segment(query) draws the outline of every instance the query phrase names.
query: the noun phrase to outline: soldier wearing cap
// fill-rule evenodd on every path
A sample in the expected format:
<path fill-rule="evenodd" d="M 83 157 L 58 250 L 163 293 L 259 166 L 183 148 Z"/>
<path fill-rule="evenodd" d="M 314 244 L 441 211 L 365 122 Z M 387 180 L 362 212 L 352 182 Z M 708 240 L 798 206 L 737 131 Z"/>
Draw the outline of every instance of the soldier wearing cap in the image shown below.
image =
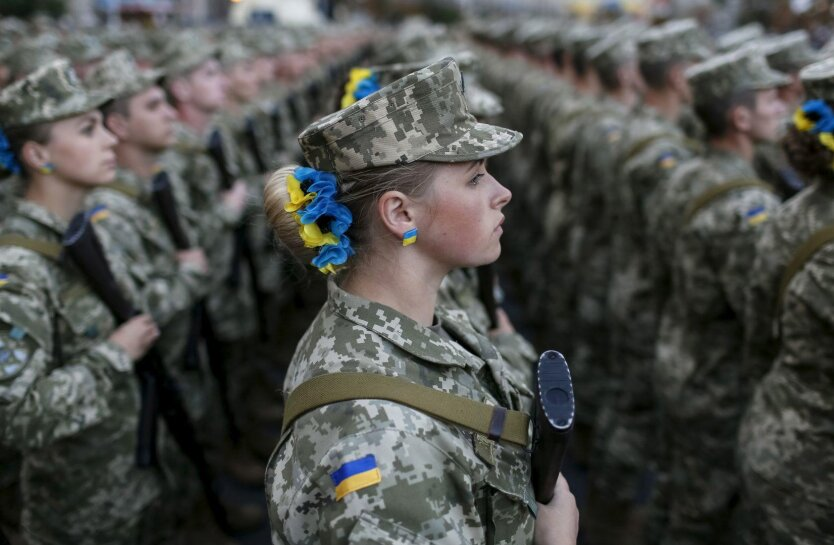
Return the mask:
<path fill-rule="evenodd" d="M 611 276 L 606 306 L 611 339 L 606 396 L 598 419 L 591 461 L 589 507 L 586 518 L 592 527 L 589 531 L 597 543 L 616 543 L 628 531 L 636 540 L 641 530 L 634 502 L 654 454 L 656 422 L 650 380 L 656 340 L 661 296 L 665 287 L 655 282 L 651 271 L 657 264 L 646 251 L 649 235 L 645 219 L 646 199 L 680 164 L 697 153 L 679 125 L 680 114 L 691 102 L 691 91 L 684 75 L 686 69 L 709 56 L 709 39 L 694 20 L 675 20 L 642 33 L 637 43 L 640 72 L 645 86 L 644 97 L 625 127 L 616 166 L 617 180 L 606 192 L 607 209 L 612 211 L 611 236 Z"/>
<path fill-rule="evenodd" d="M 776 89 L 788 81 L 788 77 L 769 68 L 764 58 L 747 48 L 704 61 L 686 72 L 693 93 L 695 109 L 708 133 L 706 154 L 681 165 L 654 198 L 649 207 L 662 207 L 659 223 L 655 217 L 653 226 L 673 264 L 671 292 L 661 320 L 653 382 L 671 455 L 668 524 L 662 542 L 672 544 L 733 542 L 734 508 L 738 492 L 738 477 L 735 465 L 735 442 L 744 401 L 742 397 L 741 344 L 744 306 L 743 291 L 752 266 L 757 230 L 780 203 L 772 188 L 758 180 L 751 164 L 755 142 L 776 139 L 785 111 Z"/>
<path fill-rule="evenodd" d="M 752 384 L 758 384 L 741 426 L 739 445 L 745 508 L 745 543 L 830 543 L 832 538 L 831 514 L 834 509 L 834 470 L 830 453 L 834 445 L 830 431 L 834 394 L 834 360 L 830 349 L 834 285 L 830 228 L 834 221 L 834 148 L 832 132 L 834 98 L 834 60 L 827 58 L 800 71 L 808 100 L 798 109 L 784 142 L 791 163 L 810 181 L 810 186 L 784 205 L 766 227 L 757 245 L 757 258 L 751 270 L 747 301 L 747 350 L 745 366 Z"/>
<path fill-rule="evenodd" d="M 799 76 L 799 71 L 804 67 L 816 61 L 818 56 L 811 47 L 808 34 L 804 31 L 797 31 L 764 40 L 761 47 L 770 67 L 788 75 L 791 80 L 787 85 L 780 87 L 779 94 L 789 112 L 794 111 L 803 101 L 804 91 Z M 761 143 L 757 147 L 754 165 L 756 171 L 762 179 L 773 185 L 784 199 L 790 198 L 804 187 L 804 182 L 796 171 L 792 168 L 780 146 L 775 143 Z"/>
<path fill-rule="evenodd" d="M 55 61 L 0 92 L 0 125 L 4 133 L 2 155 L 6 168 L 25 178 L 25 192 L 0 226 L 0 418 L 3 446 L 19 449 L 23 455 L 21 529 L 28 544 L 156 543 L 173 533 L 173 521 L 160 502 L 170 491 L 163 468 L 138 468 L 135 462 L 140 390 L 132 368 L 155 341 L 159 332 L 151 317 L 145 313 L 118 327 L 111 313 L 76 269 L 60 259 L 62 236 L 71 218 L 82 209 L 85 195 L 94 187 L 111 182 L 116 168 L 113 137 L 104 127 L 97 109 L 109 96 L 86 92 L 67 61 Z M 129 298 L 140 301 L 122 264 L 113 260 L 111 266 Z M 106 222 L 106 210 L 99 210 L 94 219 Z"/>
<path fill-rule="evenodd" d="M 437 287 L 452 268 L 486 264 L 500 254 L 501 211 L 512 195 L 484 170 L 483 160 L 516 145 L 521 134 L 476 122 L 465 107 L 459 70 L 450 58 L 413 73 L 310 126 L 298 137 L 311 168 L 281 168 L 264 191 L 266 212 L 281 239 L 300 259 L 337 277 L 329 282 L 329 299 L 299 344 L 285 383 L 285 394 L 316 387 L 317 379 L 337 377 L 342 385 L 351 380 L 420 384 L 432 390 L 528 412 L 531 392 L 511 376 L 490 343 L 473 330 L 463 314 L 435 308 Z M 519 443 L 491 440 L 480 433 L 432 417 L 400 402 L 361 398 L 335 404 L 313 392 L 320 405 L 286 422 L 286 430 L 269 464 L 266 490 L 274 543 L 455 542 L 532 543 L 535 530 L 540 543 L 575 543 L 576 514 L 571 495 L 561 480 L 552 504 L 538 506 L 538 518 L 529 480 L 529 455 Z"/>

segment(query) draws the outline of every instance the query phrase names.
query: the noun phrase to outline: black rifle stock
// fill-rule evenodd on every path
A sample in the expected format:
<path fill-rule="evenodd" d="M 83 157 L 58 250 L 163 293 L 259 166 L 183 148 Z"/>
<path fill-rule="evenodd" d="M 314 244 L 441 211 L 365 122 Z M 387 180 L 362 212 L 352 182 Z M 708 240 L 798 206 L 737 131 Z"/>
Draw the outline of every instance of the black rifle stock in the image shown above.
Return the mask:
<path fill-rule="evenodd" d="M 244 131 L 247 142 L 247 144 L 254 159 L 259 173 L 264 173 L 268 171 L 268 166 L 266 161 L 261 152 L 261 149 L 258 143 L 257 133 L 256 133 L 254 121 L 251 117 L 246 119 Z"/>
<path fill-rule="evenodd" d="M 185 366 L 189 369 L 199 369 L 199 339 L 204 338 L 210 371 L 217 381 L 222 409 L 228 424 L 230 437 L 236 444 L 240 434 L 234 418 L 229 397 L 228 376 L 222 350 L 209 317 L 204 301 L 199 301 L 193 306 L 185 356 Z M 166 228 L 173 240 L 177 250 L 187 250 L 193 247 L 182 226 L 168 176 L 165 171 L 161 171 L 152 179 L 152 196 Z"/>
<path fill-rule="evenodd" d="M 203 487 L 208 504 L 221 528 L 228 533 L 229 527 L 225 512 L 214 490 L 214 474 L 205 459 L 202 448 L 197 441 L 194 428 L 180 393 L 180 387 L 165 369 L 161 355 L 153 346 L 144 357 L 135 364 L 135 369 L 140 378 L 143 395 L 150 395 L 151 403 L 144 399 L 140 421 L 140 444 L 137 453 L 137 463 L 140 455 L 146 458 L 140 461 L 146 462 L 150 459 L 152 465 L 156 463 L 156 417 L 160 414 L 170 433 L 181 450 L 194 466 Z M 88 214 L 80 213 L 73 218 L 64 237 L 63 246 L 66 253 L 113 315 L 119 324 L 123 324 L 139 313 L 122 292 L 111 271 L 102 247 L 90 223 Z M 143 433 L 150 433 L 150 444 L 143 445 Z"/>
<path fill-rule="evenodd" d="M 532 479 L 536 500 L 544 504 L 549 503 L 553 498 L 555 486 L 559 476 L 563 459 L 574 422 L 575 408 L 573 388 L 569 368 L 563 356 L 558 352 L 549 349 L 540 356 L 536 372 L 536 413 L 534 421 L 534 432 L 532 462 Z"/>
<path fill-rule="evenodd" d="M 485 308 L 490 321 L 490 329 L 496 329 L 498 325 L 497 309 L 498 307 L 495 296 L 495 283 L 496 279 L 495 272 L 493 265 L 484 265 L 477 267 L 478 291 L 479 297 Z"/>
<path fill-rule="evenodd" d="M 244 221 L 235 229 L 234 236 L 235 244 L 230 273 L 227 282 L 230 287 L 237 288 L 241 282 L 241 262 L 245 261 L 249 272 L 255 299 L 255 303 L 259 329 L 259 335 L 262 341 L 267 339 L 266 311 L 263 303 L 264 295 L 260 291 L 260 285 L 258 272 L 251 243 L 248 235 L 246 222 Z M 230 189 L 234 182 L 224 151 L 222 136 L 219 130 L 215 129 L 210 136 L 207 151 L 219 170 L 224 189 Z"/>

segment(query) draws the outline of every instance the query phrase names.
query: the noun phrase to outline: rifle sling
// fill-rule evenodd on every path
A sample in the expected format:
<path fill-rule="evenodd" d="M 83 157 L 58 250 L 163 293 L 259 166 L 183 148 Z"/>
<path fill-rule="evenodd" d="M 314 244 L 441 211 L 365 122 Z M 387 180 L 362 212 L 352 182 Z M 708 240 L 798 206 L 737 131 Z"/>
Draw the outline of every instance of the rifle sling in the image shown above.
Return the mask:
<path fill-rule="evenodd" d="M 777 313 L 775 314 L 777 320 L 786 293 L 791 280 L 804 266 L 821 248 L 834 240 L 834 225 L 822 228 L 815 232 L 795 251 L 784 272 L 781 279 L 776 306 Z"/>
<path fill-rule="evenodd" d="M 496 440 L 500 439 L 525 447 L 529 446 L 528 433 L 529 416 L 519 411 L 509 410 L 416 384 L 400 378 L 367 373 L 334 373 L 315 377 L 299 385 L 289 396 L 285 405 L 282 435 L 291 427 L 294 421 L 307 412 L 331 404 L 349 400 L 372 399 L 390 401 L 406 406 L 440 419 L 490 437 Z"/>
<path fill-rule="evenodd" d="M 737 179 L 732 179 L 711 187 L 704 191 L 691 201 L 686 210 L 684 222 L 686 224 L 693 220 L 699 211 L 717 199 L 736 189 L 749 188 L 757 187 L 773 193 L 773 189 L 768 185 L 760 180 L 749 178 L 739 178 Z"/>
<path fill-rule="evenodd" d="M 122 194 L 129 198 L 133 200 L 137 200 L 141 197 L 141 191 L 134 187 L 124 183 L 117 181 L 115 181 L 102 187 L 107 188 Z"/>
<path fill-rule="evenodd" d="M 5 235 L 0 235 L 0 246 L 15 246 L 30 250 L 48 259 L 55 261 L 59 261 L 63 252 L 63 246 L 59 243 L 36 239 L 17 234 L 7 234 Z"/>

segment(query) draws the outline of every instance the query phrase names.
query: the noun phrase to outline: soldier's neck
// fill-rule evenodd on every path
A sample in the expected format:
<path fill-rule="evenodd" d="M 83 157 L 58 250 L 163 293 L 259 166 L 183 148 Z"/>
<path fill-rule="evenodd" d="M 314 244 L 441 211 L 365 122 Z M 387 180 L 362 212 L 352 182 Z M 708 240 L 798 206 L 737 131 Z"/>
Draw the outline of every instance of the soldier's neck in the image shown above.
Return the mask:
<path fill-rule="evenodd" d="M 681 102 L 676 93 L 666 90 L 657 90 L 648 88 L 643 95 L 643 100 L 646 105 L 654 110 L 665 119 L 671 123 L 676 123 L 681 114 L 682 106 Z"/>
<path fill-rule="evenodd" d="M 739 156 L 747 161 L 752 163 L 755 151 L 753 141 L 747 135 L 734 131 L 719 137 L 713 137 L 709 139 L 708 144 L 710 148 L 716 150 L 734 154 Z"/>
<path fill-rule="evenodd" d="M 176 105 L 180 121 L 201 136 L 206 132 L 210 125 L 212 120 L 213 114 L 204 110 L 200 109 L 189 103 L 180 103 Z"/>
<path fill-rule="evenodd" d="M 79 212 L 83 209 L 84 201 L 89 189 L 83 186 L 74 184 L 51 175 L 34 174 L 29 181 L 25 194 L 25 199 L 40 206 L 64 221 L 68 222 Z"/>
<path fill-rule="evenodd" d="M 144 179 L 149 179 L 156 173 L 159 162 L 159 153 L 125 142 L 119 142 L 115 149 L 118 165 L 119 167 L 132 172 Z"/>

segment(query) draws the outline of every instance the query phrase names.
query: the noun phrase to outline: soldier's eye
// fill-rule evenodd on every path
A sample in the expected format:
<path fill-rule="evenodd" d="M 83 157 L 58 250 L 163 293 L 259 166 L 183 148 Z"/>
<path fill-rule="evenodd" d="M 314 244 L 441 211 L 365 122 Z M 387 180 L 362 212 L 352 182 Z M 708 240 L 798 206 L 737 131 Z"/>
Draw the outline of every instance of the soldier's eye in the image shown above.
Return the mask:
<path fill-rule="evenodd" d="M 486 175 L 484 174 L 486 173 L 478 173 L 469 181 L 469 185 L 476 186 L 479 184 L 480 178 L 481 178 Z"/>

